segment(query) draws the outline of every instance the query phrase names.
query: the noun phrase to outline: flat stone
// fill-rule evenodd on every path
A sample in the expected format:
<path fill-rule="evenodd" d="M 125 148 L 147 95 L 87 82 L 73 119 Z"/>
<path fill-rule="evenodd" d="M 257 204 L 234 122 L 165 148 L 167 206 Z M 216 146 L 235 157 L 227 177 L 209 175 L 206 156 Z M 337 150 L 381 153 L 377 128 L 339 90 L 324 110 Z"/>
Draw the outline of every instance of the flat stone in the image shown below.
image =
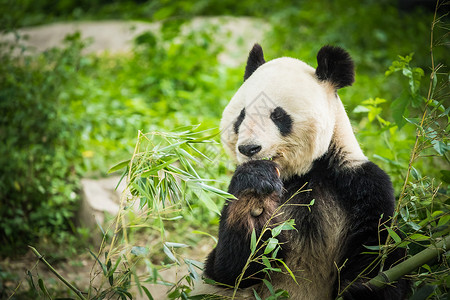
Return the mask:
<path fill-rule="evenodd" d="M 113 176 L 108 178 L 96 179 L 81 179 L 82 193 L 82 203 L 78 214 L 79 220 L 81 224 L 90 228 L 97 228 L 98 224 L 103 225 L 105 220 L 105 213 L 115 217 L 119 211 L 121 195 L 123 194 L 126 188 L 126 184 L 124 180 L 117 186 L 120 179 L 118 176 Z"/>

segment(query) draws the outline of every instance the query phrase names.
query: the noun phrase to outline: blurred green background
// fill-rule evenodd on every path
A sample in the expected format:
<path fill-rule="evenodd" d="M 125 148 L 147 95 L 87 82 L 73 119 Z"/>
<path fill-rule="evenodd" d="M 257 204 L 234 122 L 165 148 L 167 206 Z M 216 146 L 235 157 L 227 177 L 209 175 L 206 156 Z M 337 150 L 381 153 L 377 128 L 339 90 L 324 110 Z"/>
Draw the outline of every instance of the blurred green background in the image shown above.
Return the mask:
<path fill-rule="evenodd" d="M 3 34 L 17 34 L 15 46 L 2 43 L 0 61 L 0 255 L 5 258 L 19 256 L 27 252 L 26 244 L 37 244 L 63 257 L 86 246 L 90 232 L 78 226 L 75 216 L 80 204 L 80 179 L 84 177 L 103 177 L 114 164 L 131 157 L 138 131 L 174 131 L 183 126 L 201 124 L 198 130 L 217 129 L 222 111 L 242 81 L 248 49 L 243 50 L 237 67 L 222 64 L 218 56 L 227 49 L 229 34 L 222 31 L 220 23 L 186 31 L 191 21 L 200 17 L 234 16 L 254 18 L 267 25 L 268 30 L 261 42 L 267 60 L 281 56 L 293 56 L 316 67 L 315 56 L 322 45 L 331 44 L 346 48 L 355 60 L 357 74 L 354 86 L 343 89 L 339 94 L 345 105 L 361 145 L 367 156 L 390 174 L 398 195 L 403 187 L 414 143 L 417 119 L 422 117 L 429 87 L 430 70 L 432 66 L 430 54 L 430 31 L 434 10 L 434 1 L 340 0 L 290 1 L 102 1 L 60 1 L 2 0 L 0 4 L 0 28 Z M 437 81 L 434 106 L 441 111 L 440 119 L 435 119 L 441 135 L 424 147 L 423 158 L 414 163 L 413 178 L 422 184 L 424 196 L 415 204 L 417 223 L 437 211 L 447 216 L 449 172 L 448 161 L 448 67 L 449 51 L 448 16 L 443 16 L 434 28 L 434 64 L 443 64 Z M 57 22 L 80 22 L 101 20 L 160 22 L 161 28 L 138 35 L 128 53 L 87 53 L 83 50 L 91 43 L 76 32 L 66 37 L 63 45 L 30 56 L 17 29 Z M 185 213 L 185 224 L 175 230 L 175 237 L 192 228 L 214 233 L 217 229 L 218 217 L 203 204 L 194 202 L 190 208 L 195 214 Z M 211 155 L 220 160 L 198 171 L 203 177 L 219 181 L 211 184 L 224 190 L 233 168 L 218 146 L 214 146 Z M 14 278 L 14 273 L 0 270 L 3 280 Z M 439 195 L 432 198 L 427 192 L 437 186 Z M 448 4 L 438 11 L 438 17 L 448 12 Z M 217 197 L 216 204 L 220 207 L 223 200 Z M 7 294 L 5 286 L 1 284 L 3 296 Z M 446 295 L 445 289 L 434 294 Z M 438 204 L 432 204 L 435 198 L 441 199 Z M 392 64 L 390 75 L 385 73 Z"/>

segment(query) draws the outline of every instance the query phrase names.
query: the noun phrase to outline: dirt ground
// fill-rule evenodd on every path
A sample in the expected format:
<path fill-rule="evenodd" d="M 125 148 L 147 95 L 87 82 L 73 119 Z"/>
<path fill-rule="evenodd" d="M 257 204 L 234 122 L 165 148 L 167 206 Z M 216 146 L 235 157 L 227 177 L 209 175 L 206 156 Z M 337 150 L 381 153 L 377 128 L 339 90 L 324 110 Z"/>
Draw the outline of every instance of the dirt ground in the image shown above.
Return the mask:
<path fill-rule="evenodd" d="M 79 31 L 82 37 L 90 39 L 91 43 L 84 51 L 97 54 L 105 52 L 112 53 L 126 53 L 132 49 L 132 41 L 134 37 L 148 30 L 157 32 L 160 24 L 154 23 L 119 21 L 102 21 L 94 22 L 58 23 L 17 30 L 17 34 L 27 38 L 22 42 L 27 47 L 30 54 L 38 53 L 60 45 L 66 35 Z M 217 37 L 217 42 L 225 44 L 225 49 L 219 58 L 222 63 L 230 66 L 243 65 L 249 50 L 255 42 L 264 43 L 264 34 L 269 30 L 268 25 L 261 20 L 242 17 L 238 18 L 230 17 L 220 17 L 216 18 L 196 18 L 182 29 L 186 31 L 193 30 L 207 26 L 219 25 L 224 34 Z M 0 278 L 0 288 L 7 288 L 0 294 L 7 299 L 16 288 L 18 292 L 28 291 L 27 271 L 31 270 L 37 284 L 37 275 L 46 280 L 46 287 L 62 291 L 67 290 L 57 278 L 41 263 L 37 263 L 37 257 L 29 250 L 25 255 L 14 259 L 7 258 L 0 261 L 0 275 L 7 274 L 4 278 Z M 87 290 L 92 277 L 90 273 L 95 261 L 87 250 L 70 258 L 57 260 L 53 265 L 60 274 L 82 290 Z M 205 238 L 198 249 L 187 249 L 182 253 L 185 257 L 199 261 L 203 261 L 212 248 L 214 244 L 210 238 Z M 186 265 L 159 272 L 165 281 L 176 282 L 187 273 Z M 167 286 L 156 285 L 146 284 L 155 299 L 166 299 Z M 14 42 L 16 35 L 11 33 L 6 35 L 0 35 L 0 42 Z M 147 299 L 147 297 L 138 295 L 137 288 L 133 287 L 131 291 L 135 299 Z M 10 299 L 23 299 L 22 296 L 15 296 Z M 145 265 L 140 268 L 145 274 Z"/>
<path fill-rule="evenodd" d="M 13 259 L 7 258 L 0 261 L 0 271 L 14 274 L 14 278 L 3 280 L 3 288 L 5 289 L 0 295 L 4 294 L 0 299 L 34 299 L 29 292 L 30 287 L 28 271 L 33 276 L 34 284 L 38 290 L 38 279 L 42 278 L 51 296 L 64 298 L 69 295 L 67 287 L 41 262 L 37 258 L 30 250 L 24 256 Z M 91 281 L 94 288 L 101 287 L 101 280 L 104 280 L 103 289 L 109 287 L 109 283 L 101 274 L 101 270 L 93 257 L 89 254 L 88 250 L 83 251 L 82 252 L 66 259 L 55 262 L 51 264 L 59 274 L 83 292 L 88 291 Z M 180 251 L 179 261 L 181 262 L 181 266 L 174 266 L 158 272 L 164 281 L 175 284 L 188 274 L 188 270 L 187 265 L 183 262 L 183 258 L 186 258 L 203 262 L 213 246 L 213 241 L 205 239 L 204 242 L 200 242 L 201 246 L 197 249 L 187 249 L 184 251 Z M 155 300 L 160 299 L 167 299 L 167 293 L 171 287 L 163 284 L 153 284 L 141 282 L 150 292 Z M 141 300 L 149 298 L 144 294 L 141 295 L 133 277 L 129 291 L 133 295 L 133 299 Z M 136 274 L 143 280 L 149 277 L 149 272 L 144 263 L 142 262 L 137 265 Z M 51 262 L 51 254 L 46 256 Z M 186 280 L 181 282 L 186 284 Z"/>
<path fill-rule="evenodd" d="M 58 23 L 20 29 L 15 33 L 11 33 L 4 35 L 0 35 L 0 42 L 14 42 L 17 35 L 27 38 L 21 42 L 28 47 L 30 53 L 42 52 L 50 48 L 62 45 L 64 38 L 69 34 L 80 32 L 82 38 L 88 39 L 91 43 L 85 50 L 85 52 L 99 54 L 103 52 L 116 53 L 126 53 L 132 49 L 132 42 L 135 37 L 147 31 L 157 33 L 161 25 L 159 22 L 152 23 L 133 21 L 113 21 L 78 22 Z M 262 20 L 246 17 L 197 17 L 183 27 L 182 31 L 187 32 L 210 26 L 219 26 L 221 33 L 217 37 L 217 42 L 223 44 L 225 49 L 218 59 L 224 64 L 232 66 L 240 65 L 244 63 L 248 52 L 254 43 L 264 43 L 264 35 L 269 31 L 269 26 Z"/>

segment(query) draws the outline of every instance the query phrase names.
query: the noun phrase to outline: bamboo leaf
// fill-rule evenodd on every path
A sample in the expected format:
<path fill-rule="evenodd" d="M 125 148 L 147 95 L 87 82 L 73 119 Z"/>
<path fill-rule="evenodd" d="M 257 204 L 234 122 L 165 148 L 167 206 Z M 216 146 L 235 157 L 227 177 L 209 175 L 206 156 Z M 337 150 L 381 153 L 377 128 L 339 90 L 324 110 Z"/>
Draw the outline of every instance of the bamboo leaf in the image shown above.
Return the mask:
<path fill-rule="evenodd" d="M 264 251 L 264 254 L 267 254 L 274 250 L 275 248 L 278 244 L 278 240 L 275 238 L 269 238 L 267 242 L 267 244 Z"/>
<path fill-rule="evenodd" d="M 297 285 L 298 285 L 298 283 L 295 276 L 288 266 L 287 266 L 283 260 L 280 259 L 276 261 L 280 262 L 283 265 L 290 275 L 293 280 L 294 280 Z"/>
<path fill-rule="evenodd" d="M 377 251 L 381 249 L 381 247 L 382 246 L 378 245 L 373 246 L 363 245 L 366 249 L 373 250 Z"/>
<path fill-rule="evenodd" d="M 443 216 L 439 219 L 438 223 L 438 227 L 446 225 L 450 220 L 450 214 L 448 214 Z"/>
<path fill-rule="evenodd" d="M 168 161 L 161 164 L 158 164 L 152 168 L 141 173 L 140 176 L 140 177 L 145 178 L 151 175 L 153 175 L 157 174 L 157 172 L 163 169 L 172 164 L 178 160 L 178 158 L 173 158 L 169 160 Z"/>
<path fill-rule="evenodd" d="M 149 251 L 148 247 L 138 246 L 133 246 L 131 250 L 131 253 L 137 256 L 146 256 L 149 252 Z"/>
<path fill-rule="evenodd" d="M 254 253 L 256 249 L 256 236 L 255 229 L 252 230 L 251 239 L 251 243 L 250 245 L 251 253 Z"/>
<path fill-rule="evenodd" d="M 131 160 L 125 160 L 127 161 L 123 161 L 110 168 L 108 171 L 108 174 L 112 173 L 121 169 L 129 165 L 129 164 Z"/>
<path fill-rule="evenodd" d="M 261 298 L 257 293 L 255 289 L 251 289 L 253 290 L 253 294 L 254 294 L 256 300 L 263 300 Z"/>
<path fill-rule="evenodd" d="M 401 243 L 401 239 L 398 234 L 389 227 L 386 226 L 386 230 L 387 229 L 389 234 L 393 239 L 396 243 Z"/>
<path fill-rule="evenodd" d="M 93 252 L 89 249 L 88 249 L 90 253 L 95 259 L 98 262 L 102 269 L 104 275 L 107 276 L 107 271 L 106 267 Z"/>
<path fill-rule="evenodd" d="M 171 260 L 179 265 L 180 265 L 180 263 L 176 257 L 174 255 L 170 249 L 165 245 L 164 244 L 163 249 L 164 253 L 168 256 L 169 260 L 170 258 Z"/>
<path fill-rule="evenodd" d="M 411 174 L 414 178 L 414 179 L 418 180 L 423 177 L 421 175 L 420 173 L 416 168 L 412 167 L 411 170 Z"/>
<path fill-rule="evenodd" d="M 448 151 L 450 150 L 450 146 L 441 141 L 437 140 L 432 140 L 433 148 L 434 148 L 438 154 L 443 155 Z"/>
<path fill-rule="evenodd" d="M 201 231 L 197 230 L 193 230 L 192 233 L 197 234 L 205 235 L 208 236 L 214 240 L 215 244 L 217 244 L 217 242 L 218 242 L 216 237 L 206 232 Z"/>
<path fill-rule="evenodd" d="M 264 284 L 265 284 L 272 295 L 275 294 L 272 284 L 266 279 L 263 279 Z"/>
<path fill-rule="evenodd" d="M 46 298 L 51 299 L 52 299 L 49 293 L 44 284 L 43 280 L 40 277 L 38 280 L 38 284 L 43 293 Z"/>
<path fill-rule="evenodd" d="M 220 215 L 220 213 L 219 209 L 216 204 L 212 200 L 205 192 L 201 190 L 196 190 L 198 191 L 194 191 L 200 201 L 210 210 L 214 212 L 219 215 Z"/>
<path fill-rule="evenodd" d="M 182 248 L 189 247 L 188 245 L 180 243 L 169 242 L 165 242 L 165 244 L 167 247 L 178 248 Z"/>
<path fill-rule="evenodd" d="M 149 291 L 145 286 L 141 286 L 142 288 L 142 289 L 146 295 L 149 300 L 154 300 L 154 299 Z"/>
<path fill-rule="evenodd" d="M 425 241 L 430 239 L 431 238 L 422 234 L 416 233 L 411 235 L 410 234 L 409 239 L 416 241 Z"/>
<path fill-rule="evenodd" d="M 403 127 L 405 123 L 404 118 L 405 117 L 403 116 L 408 117 L 408 112 L 407 107 L 410 103 L 411 102 L 411 98 L 409 94 L 405 92 L 403 92 L 399 98 L 397 98 L 393 103 L 392 101 L 391 108 L 392 116 L 397 125 L 398 125 L 399 129 Z"/>
<path fill-rule="evenodd" d="M 272 237 L 276 237 L 277 236 L 284 230 L 295 230 L 294 224 L 294 220 L 293 219 L 289 219 L 291 220 L 286 221 L 272 229 L 271 231 L 272 233 Z M 313 200 L 314 202 L 314 199 Z"/>

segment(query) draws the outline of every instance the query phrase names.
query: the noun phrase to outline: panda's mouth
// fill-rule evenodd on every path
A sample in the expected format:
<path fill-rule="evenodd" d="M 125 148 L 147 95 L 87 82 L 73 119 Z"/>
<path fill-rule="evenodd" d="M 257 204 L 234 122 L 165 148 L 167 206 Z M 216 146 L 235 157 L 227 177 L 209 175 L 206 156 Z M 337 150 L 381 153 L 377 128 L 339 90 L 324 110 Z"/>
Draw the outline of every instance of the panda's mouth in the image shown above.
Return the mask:
<path fill-rule="evenodd" d="M 265 160 L 274 161 L 282 157 L 283 155 L 280 153 L 278 153 L 272 156 L 261 156 L 257 157 L 257 156 L 251 158 L 248 160 Z"/>

